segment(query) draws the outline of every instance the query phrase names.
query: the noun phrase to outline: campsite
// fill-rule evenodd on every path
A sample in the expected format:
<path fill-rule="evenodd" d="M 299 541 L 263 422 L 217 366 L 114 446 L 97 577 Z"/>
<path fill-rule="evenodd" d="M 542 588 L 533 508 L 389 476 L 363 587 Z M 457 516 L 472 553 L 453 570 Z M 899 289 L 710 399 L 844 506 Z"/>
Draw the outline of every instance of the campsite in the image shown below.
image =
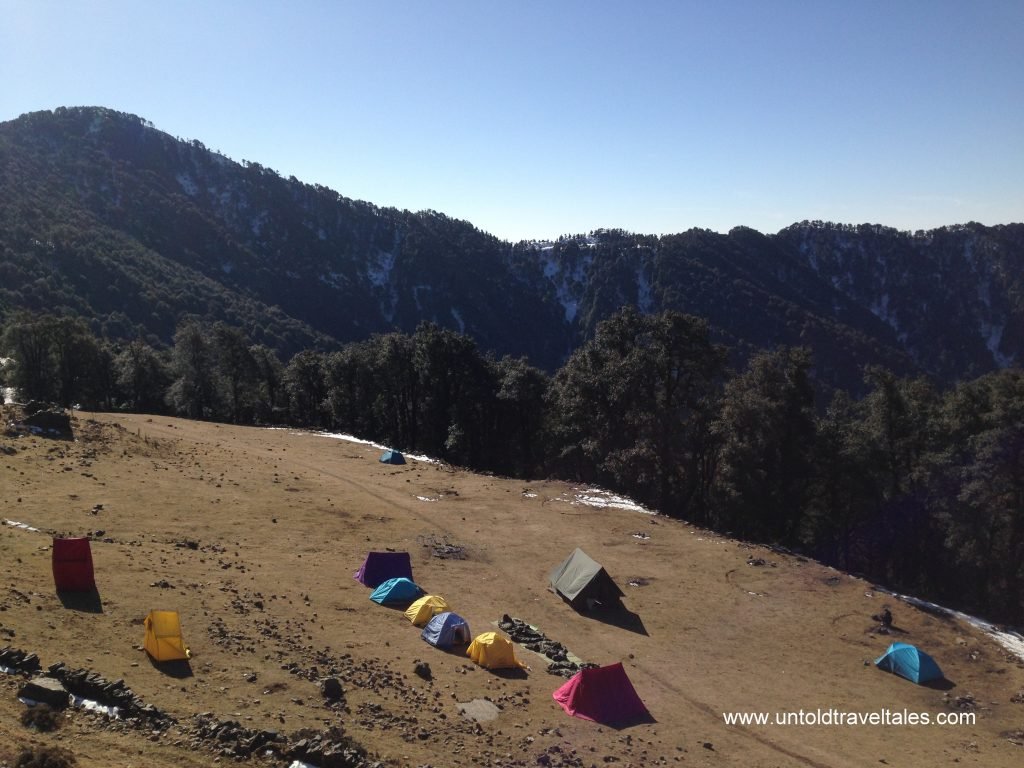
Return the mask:
<path fill-rule="evenodd" d="M 368 751 L 367 765 L 422 766 L 828 766 L 1020 765 L 1024 757 L 1024 663 L 985 634 L 954 617 L 910 606 L 875 585 L 792 554 L 755 546 L 617 503 L 595 504 L 599 492 L 556 481 L 528 482 L 484 475 L 406 455 L 406 464 L 382 463 L 378 447 L 297 430 L 239 427 L 171 418 L 78 412 L 72 419 L 74 440 L 28 435 L 0 438 L 0 646 L 37 654 L 43 670 L 58 663 L 119 683 L 168 718 L 145 728 L 76 707 L 66 711 L 57 730 L 41 733 L 20 724 L 19 674 L 0 674 L 0 766 L 12 766 L 16 749 L 29 744 L 64 747 L 86 768 L 144 766 L 289 765 L 266 757 L 232 755 L 231 729 L 312 736 L 336 727 Z M 463 639 L 494 632 L 503 615 L 524 621 L 596 669 L 577 682 L 545 672 L 549 660 L 515 642 L 514 655 L 527 669 L 486 670 L 469 659 Z M 975 713 L 975 724 L 939 726 L 726 725 L 724 713 L 813 711 Z M 77 602 L 56 591 L 53 538 L 88 538 L 95 589 L 93 600 Z M 918 685 L 873 664 L 895 642 L 916 645 L 941 667 L 942 680 Z M 414 592 L 397 604 L 369 599 L 382 580 L 407 577 L 426 594 L 444 597 L 416 627 L 405 614 Z M 639 710 L 623 683 L 623 674 L 650 716 L 626 724 L 593 722 L 607 709 L 584 685 L 605 684 Z M 171 661 L 155 660 L 145 645 L 147 620 L 162 621 L 174 611 L 183 645 Z M 558 570 L 604 575 L 591 591 L 556 594 L 550 582 Z M 410 573 L 378 573 L 366 584 L 357 577 L 372 552 L 385 553 Z M 424 623 L 438 637 L 449 613 L 468 627 L 437 646 L 423 638 Z M 622 604 L 609 612 L 573 598 L 618 593 Z M 888 635 L 871 619 L 886 606 L 894 617 Z M 553 695 L 558 689 L 583 716 L 571 717 Z"/>

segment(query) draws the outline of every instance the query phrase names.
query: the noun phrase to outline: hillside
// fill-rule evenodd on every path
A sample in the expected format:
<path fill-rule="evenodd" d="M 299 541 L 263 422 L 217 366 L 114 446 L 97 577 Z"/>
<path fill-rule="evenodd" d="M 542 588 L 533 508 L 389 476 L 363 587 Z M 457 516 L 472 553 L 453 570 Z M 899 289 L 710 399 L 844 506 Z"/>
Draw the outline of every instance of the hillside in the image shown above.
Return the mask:
<path fill-rule="evenodd" d="M 345 198 L 332 190 L 281 176 L 256 162 L 236 162 L 194 140 L 175 139 L 138 117 L 100 108 L 61 108 L 0 123 L 0 313 L 20 308 L 80 313 L 104 336 L 168 343 L 183 314 L 227 321 L 286 356 L 306 347 L 326 348 L 392 329 L 410 332 L 424 319 L 473 336 L 484 350 L 528 358 L 551 371 L 607 317 L 625 303 L 647 312 L 676 309 L 710 319 L 718 340 L 734 348 L 737 361 L 766 346 L 802 344 L 814 348 L 820 380 L 833 386 L 859 388 L 861 366 L 875 362 L 900 373 L 927 372 L 948 383 L 1020 361 L 1024 313 L 1019 280 L 1024 256 L 1024 225 L 989 227 L 973 224 L 911 234 L 880 227 L 803 222 L 771 236 L 740 227 L 724 235 L 698 229 L 662 238 L 608 230 L 544 241 L 509 244 L 441 213 L 399 211 Z"/>
<path fill-rule="evenodd" d="M 387 765 L 562 765 L 849 766 L 1018 765 L 1022 754 L 1024 663 L 965 623 L 917 610 L 857 579 L 805 560 L 724 538 L 692 526 L 628 509 L 580 504 L 581 491 L 563 483 L 512 481 L 416 460 L 399 467 L 379 464 L 377 448 L 318 435 L 139 416 L 76 414 L 76 441 L 0 437 L 4 493 L 0 499 L 0 643 L 39 654 L 44 667 L 59 662 L 119 681 L 177 722 L 167 728 L 132 728 L 74 709 L 56 734 L 34 734 L 18 724 L 17 677 L 0 674 L 0 765 L 11 765 L 17 748 L 29 743 L 66 745 L 84 767 L 207 766 L 228 742 L 209 737 L 195 715 L 289 735 L 338 725 Z M 368 549 L 410 550 L 417 582 L 445 597 L 479 634 L 505 614 L 523 618 L 588 662 L 621 662 L 656 721 L 619 730 L 566 716 L 550 698 L 562 679 L 545 673 L 542 657 L 517 646 L 530 671 L 523 677 L 499 676 L 426 645 L 400 612 L 373 604 L 352 575 Z M 577 545 L 599 560 L 624 591 L 633 620 L 620 627 L 578 614 L 545 588 L 547 573 Z M 950 712 L 957 704 L 978 714 L 975 726 L 725 726 L 722 713 L 808 710 Z M 97 613 L 62 604 L 53 591 L 49 545 L 52 532 L 92 536 L 101 604 Z M 193 656 L 188 669 L 169 674 L 142 653 L 142 618 L 153 608 L 178 609 Z M 935 656 L 953 687 L 919 687 L 869 665 L 894 639 L 918 644 Z M 475 724 L 456 705 L 487 697 L 502 706 L 495 720 Z M 331 674 L 341 679 L 344 705 L 326 705 L 317 683 Z M 871 617 L 888 604 L 894 612 L 894 635 L 877 635 Z M 465 560 L 432 557 L 437 542 L 464 548 Z M 415 659 L 430 663 L 432 683 L 412 674 Z"/>

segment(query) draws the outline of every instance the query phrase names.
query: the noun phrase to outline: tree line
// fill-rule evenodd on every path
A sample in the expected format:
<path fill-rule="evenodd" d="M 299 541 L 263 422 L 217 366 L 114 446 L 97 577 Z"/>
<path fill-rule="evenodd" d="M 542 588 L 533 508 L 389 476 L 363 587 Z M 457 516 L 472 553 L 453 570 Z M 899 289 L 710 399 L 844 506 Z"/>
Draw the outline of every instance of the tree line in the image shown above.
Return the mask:
<path fill-rule="evenodd" d="M 179 324 L 170 349 L 97 338 L 82 319 L 20 312 L 7 318 L 0 340 L 4 376 L 20 397 L 94 409 L 161 413 L 244 424 L 284 424 L 343 431 L 405 450 L 422 452 L 471 469 L 524 478 L 547 476 L 605 486 L 667 514 L 745 539 L 790 548 L 883 584 L 1013 623 L 1024 622 L 1024 377 L 1019 369 L 1002 370 L 942 391 L 924 378 L 901 378 L 877 366 L 864 370 L 867 395 L 857 399 L 839 390 L 823 403 L 809 351 L 784 347 L 757 353 L 738 371 L 729 366 L 727 350 L 711 342 L 707 321 L 677 312 L 643 315 L 627 306 L 603 322 L 552 376 L 522 359 L 484 355 L 469 337 L 427 322 L 411 334 L 383 333 L 330 352 L 304 350 L 285 361 L 236 327 L 187 317 Z"/>

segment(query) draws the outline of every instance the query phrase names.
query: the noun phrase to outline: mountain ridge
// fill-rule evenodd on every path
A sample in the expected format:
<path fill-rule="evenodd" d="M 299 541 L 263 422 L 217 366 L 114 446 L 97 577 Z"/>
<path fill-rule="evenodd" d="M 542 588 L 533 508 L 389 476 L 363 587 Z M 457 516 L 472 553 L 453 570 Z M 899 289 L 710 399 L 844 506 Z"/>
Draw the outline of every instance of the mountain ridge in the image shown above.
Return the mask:
<path fill-rule="evenodd" d="M 0 269 L 0 311 L 22 308 L 80 313 L 103 335 L 167 343 L 185 313 L 238 325 L 255 341 L 289 355 L 306 347 L 326 348 L 391 330 L 411 331 L 424 320 L 467 334 L 496 355 L 526 356 L 539 366 L 554 370 L 608 316 L 626 303 L 650 313 L 670 308 L 705 317 L 738 362 L 757 349 L 782 344 L 811 346 L 820 378 L 830 386 L 857 389 L 864 365 L 879 364 L 902 374 L 927 373 L 947 383 L 1020 362 L 1024 335 L 1024 225 L 959 225 L 912 234 L 881 226 L 802 222 L 770 235 L 740 226 L 725 234 L 697 229 L 662 237 L 607 230 L 552 240 L 509 243 L 435 211 L 412 213 L 347 198 L 328 188 L 282 177 L 256 162 L 235 162 L 198 142 L 175 139 L 141 118 L 102 108 L 61 108 L 0 123 Z"/>

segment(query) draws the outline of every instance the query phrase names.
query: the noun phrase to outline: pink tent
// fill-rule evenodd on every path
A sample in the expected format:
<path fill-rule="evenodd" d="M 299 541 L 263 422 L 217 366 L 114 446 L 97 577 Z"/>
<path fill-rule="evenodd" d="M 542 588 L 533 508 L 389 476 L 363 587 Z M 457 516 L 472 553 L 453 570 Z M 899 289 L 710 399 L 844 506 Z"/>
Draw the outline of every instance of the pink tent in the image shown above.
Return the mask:
<path fill-rule="evenodd" d="M 606 724 L 627 722 L 648 718 L 649 713 L 630 682 L 620 662 L 604 667 L 583 669 L 553 693 L 553 698 L 569 715 Z"/>

